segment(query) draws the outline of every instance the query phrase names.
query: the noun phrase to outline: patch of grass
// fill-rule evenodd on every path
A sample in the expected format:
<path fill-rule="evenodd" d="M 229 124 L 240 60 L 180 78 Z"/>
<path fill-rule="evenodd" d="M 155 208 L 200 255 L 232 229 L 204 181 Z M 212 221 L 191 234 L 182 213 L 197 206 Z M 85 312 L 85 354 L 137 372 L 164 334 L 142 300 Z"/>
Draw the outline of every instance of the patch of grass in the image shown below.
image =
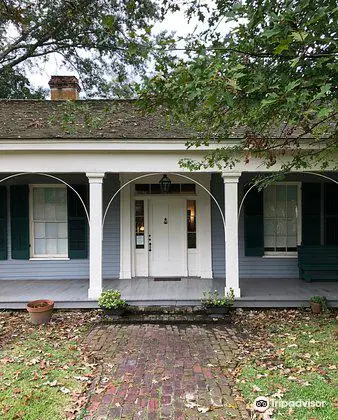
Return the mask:
<path fill-rule="evenodd" d="M 81 339 L 87 331 L 87 327 L 82 321 L 76 326 L 76 322 L 83 319 L 73 314 L 73 327 L 71 322 L 72 314 L 65 320 L 60 313 L 52 323 L 46 326 L 34 327 L 29 326 L 28 319 L 21 316 L 24 330 L 19 334 L 14 334 L 14 340 L 10 341 L 4 349 L 0 350 L 0 407 L 1 419 L 13 419 L 20 418 L 29 420 L 42 419 L 65 419 L 67 409 L 72 409 L 76 405 L 76 401 L 84 390 L 90 379 L 93 365 L 87 362 L 79 345 Z"/>
<path fill-rule="evenodd" d="M 248 354 L 238 370 L 236 380 L 238 388 L 248 402 L 252 403 L 257 396 L 265 396 L 285 404 L 286 401 L 324 401 L 324 407 L 275 407 L 273 411 L 273 418 L 305 420 L 312 418 L 318 420 L 330 420 L 336 417 L 337 397 L 337 343 L 336 338 L 337 324 L 334 314 L 327 313 L 320 316 L 313 316 L 306 312 L 290 310 L 291 311 L 272 311 L 261 314 L 253 322 L 249 319 L 246 328 L 249 338 L 243 348 Z"/>

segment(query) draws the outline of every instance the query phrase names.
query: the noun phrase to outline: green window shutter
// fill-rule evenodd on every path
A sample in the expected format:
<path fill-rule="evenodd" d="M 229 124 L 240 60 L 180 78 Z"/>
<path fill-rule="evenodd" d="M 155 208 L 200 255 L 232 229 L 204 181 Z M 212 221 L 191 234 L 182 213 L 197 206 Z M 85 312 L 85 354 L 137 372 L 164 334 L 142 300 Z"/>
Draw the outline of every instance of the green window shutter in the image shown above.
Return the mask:
<path fill-rule="evenodd" d="M 325 245 L 338 245 L 338 185 L 334 183 L 326 183 L 324 186 L 324 216 L 325 236 L 324 234 L 325 241 Z"/>
<path fill-rule="evenodd" d="M 30 255 L 30 247 L 29 224 L 29 189 L 28 185 L 16 185 L 10 187 L 10 197 L 11 219 L 11 241 L 12 259 L 29 259 Z"/>
<path fill-rule="evenodd" d="M 250 191 L 246 197 L 244 204 L 244 228 L 245 250 L 245 256 L 264 256 L 264 229 L 263 206 L 263 192 L 254 187 Z"/>
<path fill-rule="evenodd" d="M 302 245 L 321 245 L 321 183 L 303 183 L 302 186 Z"/>
<path fill-rule="evenodd" d="M 84 259 L 88 257 L 88 223 L 85 211 L 79 197 L 69 188 L 67 188 L 67 197 L 68 219 L 68 255 L 70 259 Z M 88 209 L 88 187 L 85 185 L 73 185 L 72 187 L 79 193 Z"/>
<path fill-rule="evenodd" d="M 6 260 L 7 258 L 7 192 L 6 187 L 2 186 L 0 186 L 0 260 Z"/>

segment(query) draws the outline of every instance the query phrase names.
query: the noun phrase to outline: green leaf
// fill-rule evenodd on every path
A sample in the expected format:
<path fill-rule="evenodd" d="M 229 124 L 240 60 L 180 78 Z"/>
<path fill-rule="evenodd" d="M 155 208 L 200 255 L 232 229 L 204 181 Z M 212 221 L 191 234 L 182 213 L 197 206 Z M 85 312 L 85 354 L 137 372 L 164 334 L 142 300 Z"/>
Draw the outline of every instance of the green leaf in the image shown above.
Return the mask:
<path fill-rule="evenodd" d="M 300 60 L 300 57 L 298 57 L 293 59 L 289 62 L 291 63 L 291 68 L 293 68 L 297 66 Z"/>
<path fill-rule="evenodd" d="M 293 80 L 295 81 L 291 81 L 285 88 L 285 92 L 288 92 L 294 89 L 295 87 L 300 85 L 301 81 L 299 80 Z"/>
<path fill-rule="evenodd" d="M 330 113 L 333 110 L 330 108 L 324 107 L 322 108 L 321 108 L 317 114 L 318 118 L 320 118 L 327 117 Z"/>
<path fill-rule="evenodd" d="M 291 43 L 291 39 L 289 38 L 287 38 L 280 42 L 280 43 L 274 50 L 274 54 L 278 55 L 279 54 L 284 51 L 289 49 L 289 44 Z"/>
<path fill-rule="evenodd" d="M 228 92 L 225 92 L 224 96 L 227 106 L 232 107 L 233 107 L 233 99 L 232 95 Z"/>
<path fill-rule="evenodd" d="M 291 33 L 294 40 L 297 41 L 301 42 L 305 40 L 307 38 L 308 34 L 308 33 L 304 31 L 300 31 L 298 32 L 293 32 Z"/>

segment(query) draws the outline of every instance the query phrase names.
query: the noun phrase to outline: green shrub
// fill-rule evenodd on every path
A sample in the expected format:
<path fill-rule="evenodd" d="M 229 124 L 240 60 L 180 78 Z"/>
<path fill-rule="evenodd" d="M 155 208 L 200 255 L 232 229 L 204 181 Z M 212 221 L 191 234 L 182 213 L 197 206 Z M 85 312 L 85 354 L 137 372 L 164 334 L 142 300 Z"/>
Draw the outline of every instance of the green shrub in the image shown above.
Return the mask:
<path fill-rule="evenodd" d="M 328 309 L 328 305 L 327 298 L 324 296 L 313 296 L 310 298 L 310 302 L 317 303 L 321 305 L 324 310 Z"/>
<path fill-rule="evenodd" d="M 220 298 L 217 289 L 213 292 L 207 291 L 209 292 L 203 292 L 203 298 L 201 299 L 201 303 L 203 307 L 207 308 L 214 307 L 231 307 L 234 303 L 235 297 L 233 288 L 230 288 L 229 292 L 224 296 Z"/>
<path fill-rule="evenodd" d="M 116 290 L 107 290 L 102 292 L 98 300 L 98 304 L 100 308 L 107 309 L 123 309 L 127 307 L 128 306 L 127 302 L 123 299 L 121 299 L 121 295 L 120 291 Z"/>

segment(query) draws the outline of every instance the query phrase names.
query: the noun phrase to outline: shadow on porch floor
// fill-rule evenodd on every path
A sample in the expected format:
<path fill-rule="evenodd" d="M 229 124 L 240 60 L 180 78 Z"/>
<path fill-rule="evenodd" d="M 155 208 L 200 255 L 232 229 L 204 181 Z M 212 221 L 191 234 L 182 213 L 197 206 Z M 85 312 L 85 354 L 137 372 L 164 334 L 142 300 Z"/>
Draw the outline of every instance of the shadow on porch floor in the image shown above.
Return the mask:
<path fill-rule="evenodd" d="M 113 279 L 104 281 L 104 288 L 120 289 L 123 297 L 133 304 L 142 305 L 198 305 L 203 291 L 214 290 L 223 291 L 225 283 L 224 279 L 214 279 L 184 278 L 180 281 L 155 281 L 150 278 L 136 278 L 123 280 Z M 293 307 L 308 306 L 309 297 L 313 295 L 327 296 L 331 306 L 338 307 L 338 282 L 321 282 L 307 283 L 298 279 L 240 279 L 242 298 L 236 301 L 237 307 Z M 25 302 L 42 298 L 49 298 L 54 300 L 58 308 L 92 308 L 97 307 L 97 302 L 87 300 L 88 280 L 0 280 L 0 308 L 16 309 L 25 307 Z"/>

